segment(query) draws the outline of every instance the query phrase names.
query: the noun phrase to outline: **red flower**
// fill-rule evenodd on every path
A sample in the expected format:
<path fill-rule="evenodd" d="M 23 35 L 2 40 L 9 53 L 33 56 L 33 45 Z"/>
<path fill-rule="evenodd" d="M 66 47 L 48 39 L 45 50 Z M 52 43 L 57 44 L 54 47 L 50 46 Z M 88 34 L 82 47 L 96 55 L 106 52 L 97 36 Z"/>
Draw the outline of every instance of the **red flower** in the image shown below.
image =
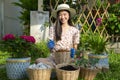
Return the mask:
<path fill-rule="evenodd" d="M 26 40 L 24 41 L 35 43 L 35 40 L 33 36 L 28 36 L 22 35 L 24 36 L 20 36 L 20 38 Z"/>
<path fill-rule="evenodd" d="M 24 35 L 20 36 L 15 36 L 12 34 L 7 34 L 2 38 L 4 39 L 0 41 L 0 44 L 3 44 L 4 48 L 5 46 L 5 51 L 9 52 L 10 53 L 12 54 L 9 56 L 14 57 L 21 58 L 22 57 L 26 57 L 30 56 L 31 48 L 33 48 L 34 47 L 35 39 L 33 36 L 28 36 Z"/>
<path fill-rule="evenodd" d="M 16 37 L 12 34 L 6 34 L 3 38 L 3 40 L 7 41 L 8 40 L 14 40 L 15 38 Z"/>

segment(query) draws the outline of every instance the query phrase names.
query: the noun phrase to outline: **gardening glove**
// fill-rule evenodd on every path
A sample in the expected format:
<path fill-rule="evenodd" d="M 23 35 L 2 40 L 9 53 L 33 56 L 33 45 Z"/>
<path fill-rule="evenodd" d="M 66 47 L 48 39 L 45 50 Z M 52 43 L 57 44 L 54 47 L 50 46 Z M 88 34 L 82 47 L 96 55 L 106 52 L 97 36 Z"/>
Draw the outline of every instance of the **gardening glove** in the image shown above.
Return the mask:
<path fill-rule="evenodd" d="M 53 40 L 49 40 L 47 44 L 47 45 L 49 49 L 53 49 L 55 45 L 54 41 Z"/>
<path fill-rule="evenodd" d="M 74 58 L 75 53 L 75 49 L 73 48 L 71 48 L 70 53 L 70 57 L 73 58 Z"/>

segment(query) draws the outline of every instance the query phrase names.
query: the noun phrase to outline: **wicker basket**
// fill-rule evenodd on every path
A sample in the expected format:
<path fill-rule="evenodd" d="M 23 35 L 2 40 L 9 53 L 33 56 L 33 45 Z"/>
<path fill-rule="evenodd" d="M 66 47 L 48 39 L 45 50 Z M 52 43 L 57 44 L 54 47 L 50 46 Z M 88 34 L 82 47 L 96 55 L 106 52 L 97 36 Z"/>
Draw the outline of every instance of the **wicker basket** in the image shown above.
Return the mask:
<path fill-rule="evenodd" d="M 28 68 L 27 70 L 29 79 L 32 80 L 50 80 L 51 73 L 51 69 L 32 69 Z"/>
<path fill-rule="evenodd" d="M 70 54 L 70 52 L 56 52 L 54 53 L 55 57 L 54 56 L 56 64 L 66 63 L 70 63 L 71 59 Z"/>
<path fill-rule="evenodd" d="M 80 73 L 79 74 L 80 78 L 84 79 L 85 80 L 92 80 L 96 77 L 97 73 L 101 70 L 97 69 L 93 69 L 80 67 Z"/>
<path fill-rule="evenodd" d="M 59 64 L 57 65 L 56 66 L 56 72 L 58 80 L 78 80 L 79 72 L 79 68 L 76 68 L 76 70 L 68 71 L 69 70 L 64 70 L 60 69 L 61 67 L 69 65 L 67 64 Z"/>

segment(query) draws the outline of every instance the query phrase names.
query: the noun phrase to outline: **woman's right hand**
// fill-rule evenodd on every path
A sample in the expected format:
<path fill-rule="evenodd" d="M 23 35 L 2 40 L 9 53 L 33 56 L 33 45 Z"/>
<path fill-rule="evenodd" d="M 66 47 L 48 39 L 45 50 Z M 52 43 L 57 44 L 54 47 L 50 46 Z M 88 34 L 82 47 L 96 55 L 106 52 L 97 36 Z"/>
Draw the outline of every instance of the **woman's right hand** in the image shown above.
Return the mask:
<path fill-rule="evenodd" d="M 54 48 L 55 44 L 53 40 L 49 40 L 47 44 L 48 48 L 51 50 Z"/>

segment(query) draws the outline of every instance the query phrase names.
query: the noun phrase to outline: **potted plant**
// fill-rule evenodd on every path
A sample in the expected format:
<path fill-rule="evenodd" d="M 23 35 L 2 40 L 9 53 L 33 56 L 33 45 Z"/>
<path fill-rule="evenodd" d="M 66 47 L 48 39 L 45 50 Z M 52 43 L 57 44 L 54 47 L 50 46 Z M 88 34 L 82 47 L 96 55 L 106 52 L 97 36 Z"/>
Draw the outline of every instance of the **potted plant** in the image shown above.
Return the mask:
<path fill-rule="evenodd" d="M 4 51 L 8 52 L 10 56 L 11 57 L 6 60 L 6 65 L 7 75 L 9 79 L 18 79 L 25 78 L 26 76 L 26 69 L 30 64 L 31 57 L 30 59 L 31 54 L 30 52 L 33 47 L 34 49 L 33 45 L 34 47 L 35 40 L 33 36 L 26 36 L 24 35 L 20 36 L 16 36 L 12 34 L 6 34 L 4 37 L 3 35 L 3 39 L 2 39 L 0 44 L 4 45 L 2 46 L 4 49 Z"/>
<path fill-rule="evenodd" d="M 107 43 L 107 39 L 103 36 L 102 36 L 98 33 L 91 33 L 91 35 L 89 35 L 89 49 L 91 53 L 88 55 L 90 60 L 93 61 L 97 59 L 98 61 L 99 62 L 95 64 L 98 64 L 101 69 L 109 69 L 108 59 L 107 48 L 107 46 L 106 48 L 108 41 Z"/>
<path fill-rule="evenodd" d="M 52 66 L 46 63 L 45 63 L 39 62 L 41 63 L 35 64 L 30 65 L 27 69 L 27 73 L 28 73 L 29 80 L 50 80 L 52 68 Z"/>
<path fill-rule="evenodd" d="M 96 67 L 95 63 L 97 62 L 95 61 L 93 62 L 89 60 L 89 59 L 84 56 L 84 53 L 82 53 L 83 56 L 79 58 L 77 58 L 75 63 L 77 67 L 78 65 L 80 68 L 79 76 L 81 79 L 88 80 L 93 80 L 96 76 L 97 74 L 100 70 Z"/>
<path fill-rule="evenodd" d="M 81 35 L 81 43 L 80 41 L 81 45 L 79 48 L 80 50 L 81 48 L 83 52 L 87 52 L 88 54 L 88 56 L 89 60 L 93 61 L 97 59 L 99 61 L 95 63 L 98 64 L 101 69 L 105 68 L 108 69 L 109 68 L 108 61 L 107 47 L 106 47 L 108 43 L 106 38 L 105 37 L 100 35 L 100 34 L 96 32 L 89 31 Z"/>

